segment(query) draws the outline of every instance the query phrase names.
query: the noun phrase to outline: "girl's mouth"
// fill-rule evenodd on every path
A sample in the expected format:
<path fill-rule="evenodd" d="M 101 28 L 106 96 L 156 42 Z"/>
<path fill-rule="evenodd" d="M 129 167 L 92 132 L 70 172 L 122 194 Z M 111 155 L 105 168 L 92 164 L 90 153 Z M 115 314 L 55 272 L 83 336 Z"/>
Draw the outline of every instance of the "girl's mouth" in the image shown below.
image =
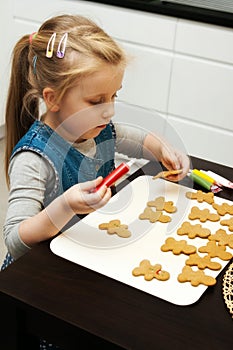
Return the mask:
<path fill-rule="evenodd" d="M 106 126 L 106 124 L 102 124 L 104 125 L 100 125 L 96 128 L 99 128 L 104 129 Z"/>

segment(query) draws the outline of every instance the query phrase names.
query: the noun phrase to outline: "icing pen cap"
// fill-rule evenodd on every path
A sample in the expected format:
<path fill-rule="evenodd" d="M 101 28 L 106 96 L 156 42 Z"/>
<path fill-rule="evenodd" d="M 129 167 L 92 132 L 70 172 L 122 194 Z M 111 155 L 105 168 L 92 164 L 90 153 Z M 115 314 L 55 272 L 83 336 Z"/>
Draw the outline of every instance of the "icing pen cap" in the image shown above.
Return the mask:
<path fill-rule="evenodd" d="M 96 187 L 96 191 L 100 190 L 98 189 L 100 188 L 105 185 L 105 186 L 110 187 L 119 179 L 124 175 L 130 170 L 130 166 L 134 163 L 136 159 L 133 159 L 126 163 L 123 162 L 108 175 L 104 178 L 102 182 Z"/>
<path fill-rule="evenodd" d="M 202 170 L 202 172 L 206 173 L 209 177 L 210 176 L 218 183 L 222 186 L 225 187 L 232 189 L 233 189 L 233 182 L 232 182 L 229 180 L 209 170 L 207 171 Z"/>

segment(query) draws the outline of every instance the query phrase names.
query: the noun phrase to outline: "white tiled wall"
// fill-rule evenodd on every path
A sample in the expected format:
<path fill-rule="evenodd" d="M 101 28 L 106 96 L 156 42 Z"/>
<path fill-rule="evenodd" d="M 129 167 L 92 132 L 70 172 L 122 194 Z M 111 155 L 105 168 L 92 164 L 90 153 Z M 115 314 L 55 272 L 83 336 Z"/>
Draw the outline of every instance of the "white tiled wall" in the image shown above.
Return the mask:
<path fill-rule="evenodd" d="M 185 54 L 187 55 L 205 58 L 211 60 L 233 64 L 233 52 L 232 48 L 233 38 L 233 30 L 230 28 L 225 28 L 207 24 L 201 23 L 193 22 L 182 20 L 177 27 L 175 48 L 176 52 Z"/>
<path fill-rule="evenodd" d="M 9 32 L 9 36 L 1 36 L 1 40 L 8 38 L 7 47 L 11 46 L 22 34 L 36 31 L 39 25 L 48 17 L 62 13 L 77 13 L 85 15 L 95 20 L 111 35 L 121 43 L 124 48 L 135 57 L 126 71 L 123 88 L 119 94 L 119 100 L 123 102 L 121 108 L 117 109 L 116 117 L 119 121 L 132 123 L 147 129 L 157 130 L 171 139 L 177 146 L 181 146 L 190 154 L 231 166 L 233 166 L 233 159 L 231 152 L 233 145 L 233 100 L 232 96 L 233 78 L 233 30 L 227 28 L 132 10 L 124 9 L 83 1 L 55 0 L 35 2 L 32 7 L 32 2 L 28 0 L 12 0 L 6 3 L 1 1 L 0 10 L 0 17 L 4 17 L 6 10 L 8 20 L 3 29 L 0 21 L 0 32 Z M 0 68 L 1 82 L 5 79 L 9 57 L 8 50 L 4 49 L 4 60 L 1 58 L 3 64 Z M 0 120 L 2 125 L 5 121 L 1 115 Z M 1 95 L 1 109 L 3 105 L 3 96 Z"/>
<path fill-rule="evenodd" d="M 149 47 L 147 47 L 126 43 L 124 46 L 126 50 L 135 57 L 126 70 L 124 87 L 118 94 L 120 98 L 134 105 L 138 105 L 142 107 L 149 108 L 162 112 L 166 112 L 168 100 L 168 95 L 172 63 L 172 53 L 168 51 L 160 50 Z"/>
<path fill-rule="evenodd" d="M 233 132 L 233 120 L 232 116 L 233 108 L 233 99 L 230 92 L 233 86 L 233 66 L 220 64 L 216 62 L 184 56 L 176 55 L 173 64 L 168 113 L 174 115 L 192 120 L 196 122 L 214 126 L 218 128 L 225 127 Z"/>

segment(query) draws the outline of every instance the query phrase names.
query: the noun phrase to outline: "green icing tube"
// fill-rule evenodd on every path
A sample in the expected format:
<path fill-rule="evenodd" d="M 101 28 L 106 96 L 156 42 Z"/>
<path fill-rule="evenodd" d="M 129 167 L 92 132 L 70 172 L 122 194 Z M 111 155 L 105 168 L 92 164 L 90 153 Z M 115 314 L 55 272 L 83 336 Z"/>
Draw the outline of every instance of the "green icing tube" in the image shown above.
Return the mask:
<path fill-rule="evenodd" d="M 205 179 L 204 179 L 197 175 L 193 173 L 192 174 L 191 172 L 190 177 L 193 181 L 201 186 L 206 189 L 210 191 L 211 189 L 212 183 Z"/>

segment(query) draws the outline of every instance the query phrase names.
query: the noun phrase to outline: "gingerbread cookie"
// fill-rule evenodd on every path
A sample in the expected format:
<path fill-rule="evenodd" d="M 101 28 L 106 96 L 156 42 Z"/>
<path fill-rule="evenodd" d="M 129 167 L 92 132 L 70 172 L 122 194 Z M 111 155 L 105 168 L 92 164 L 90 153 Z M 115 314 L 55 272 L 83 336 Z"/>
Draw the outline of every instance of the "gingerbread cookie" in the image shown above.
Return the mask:
<path fill-rule="evenodd" d="M 210 192 L 206 193 L 200 190 L 195 191 L 197 192 L 186 192 L 186 197 L 190 199 L 194 199 L 198 201 L 199 203 L 206 202 L 209 204 L 215 203 L 214 202 L 214 193 Z"/>
<path fill-rule="evenodd" d="M 216 284 L 216 280 L 214 277 L 206 275 L 202 270 L 193 271 L 191 267 L 189 266 L 184 266 L 182 270 L 182 273 L 178 275 L 178 281 L 182 283 L 186 282 L 190 282 L 192 286 L 198 286 L 199 284 L 203 284 L 207 286 L 211 286 Z"/>
<path fill-rule="evenodd" d="M 228 226 L 229 230 L 232 231 L 233 231 L 233 216 L 232 218 L 220 221 L 220 224 L 224 226 Z"/>
<path fill-rule="evenodd" d="M 177 231 L 177 234 L 180 235 L 188 235 L 188 237 L 192 239 L 196 237 L 205 238 L 209 237 L 211 233 L 210 229 L 204 228 L 199 224 L 193 225 L 188 222 L 183 222 L 181 226 Z"/>
<path fill-rule="evenodd" d="M 158 222 L 158 221 L 163 223 L 167 223 L 171 221 L 171 219 L 169 216 L 165 215 L 162 214 L 162 211 L 153 211 L 152 208 L 148 207 L 147 206 L 144 210 L 144 212 L 139 215 L 139 219 L 144 220 L 148 220 L 152 223 Z"/>
<path fill-rule="evenodd" d="M 199 256 L 198 253 L 193 253 L 195 254 L 191 254 L 187 260 L 185 262 L 186 265 L 191 266 L 196 266 L 200 269 L 203 269 L 208 268 L 212 270 L 220 270 L 222 266 L 220 263 L 212 261 L 209 255 L 207 255 L 203 257 Z"/>
<path fill-rule="evenodd" d="M 195 206 L 191 208 L 191 211 L 188 217 L 191 220 L 199 219 L 202 222 L 206 222 L 207 220 L 215 222 L 219 220 L 220 220 L 220 218 L 218 214 L 212 213 L 208 210 L 210 209 L 204 209 L 202 210 Z"/>
<path fill-rule="evenodd" d="M 174 205 L 173 201 L 168 201 L 166 202 L 164 197 L 162 196 L 158 197 L 155 200 L 147 202 L 147 206 L 151 207 L 155 207 L 157 211 L 161 211 L 164 210 L 169 213 L 173 213 L 177 211 L 177 209 Z"/>
<path fill-rule="evenodd" d="M 228 246 L 232 249 L 233 249 L 233 234 L 227 234 L 225 230 L 221 229 L 218 229 L 215 234 L 210 235 L 208 238 L 211 241 L 216 241 L 221 247 L 221 245 Z"/>
<path fill-rule="evenodd" d="M 165 244 L 164 243 L 161 247 L 161 250 L 164 252 L 172 251 L 173 254 L 178 255 L 182 253 L 187 255 L 192 254 L 196 252 L 196 247 L 192 245 L 188 245 L 186 241 L 184 240 L 182 240 L 178 241 L 171 237 L 170 237 L 166 239 Z"/>
<path fill-rule="evenodd" d="M 150 261 L 145 259 L 141 261 L 139 267 L 134 268 L 132 272 L 133 276 L 144 276 L 144 278 L 146 281 L 150 281 L 154 278 L 161 281 L 165 281 L 169 279 L 171 277 L 170 276 L 169 272 L 165 271 L 162 270 L 162 266 L 159 264 L 151 265 Z"/>
<path fill-rule="evenodd" d="M 108 234 L 116 234 L 120 237 L 125 238 L 127 238 L 131 236 L 131 232 L 128 230 L 128 226 L 124 224 L 121 224 L 121 221 L 117 219 L 113 220 L 112 220 L 107 223 L 103 223 L 99 224 L 99 229 L 102 230 L 107 230 Z"/>
<path fill-rule="evenodd" d="M 180 170 L 171 170 L 159 172 L 157 175 L 153 176 L 153 179 L 162 178 L 166 178 L 170 176 L 171 175 L 177 175 L 181 173 L 182 173 L 183 169 L 178 169 Z"/>
<path fill-rule="evenodd" d="M 228 203 L 223 203 L 220 205 L 216 203 L 214 203 L 213 202 L 212 207 L 215 209 L 219 215 L 224 216 L 226 214 L 228 214 L 233 215 L 233 205 L 229 205 Z"/>
<path fill-rule="evenodd" d="M 211 258 L 213 257 L 217 257 L 225 261 L 228 260 L 229 260 L 232 258 L 232 254 L 231 253 L 226 251 L 226 247 L 224 245 L 220 246 L 221 245 L 216 244 L 216 241 L 209 241 L 206 246 L 203 246 L 199 247 L 198 251 L 201 253 L 208 253 L 208 254 Z"/>

